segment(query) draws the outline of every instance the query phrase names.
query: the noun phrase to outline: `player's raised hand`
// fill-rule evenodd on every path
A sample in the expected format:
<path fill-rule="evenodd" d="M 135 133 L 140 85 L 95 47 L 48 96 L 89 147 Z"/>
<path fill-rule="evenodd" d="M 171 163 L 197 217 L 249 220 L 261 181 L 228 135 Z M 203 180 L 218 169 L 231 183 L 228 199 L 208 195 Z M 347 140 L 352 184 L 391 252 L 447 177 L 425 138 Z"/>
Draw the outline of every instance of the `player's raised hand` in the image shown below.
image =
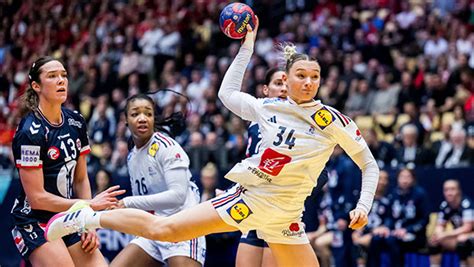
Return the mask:
<path fill-rule="evenodd" d="M 368 217 L 366 212 L 360 209 L 355 209 L 351 211 L 350 210 L 349 216 L 350 214 L 350 220 L 351 220 L 348 227 L 354 230 L 360 229 L 365 226 L 368 222 Z"/>
<path fill-rule="evenodd" d="M 90 205 L 92 209 L 97 210 L 101 210 L 116 206 L 118 202 L 117 198 L 116 197 L 125 193 L 127 191 L 125 190 L 117 190 L 121 187 L 117 185 L 115 186 L 110 187 L 97 195 L 91 200 L 90 201 Z"/>
<path fill-rule="evenodd" d="M 243 40 L 242 46 L 247 48 L 253 50 L 256 38 L 259 25 L 259 20 L 257 16 L 255 14 L 256 21 L 255 25 L 255 29 L 251 29 L 253 28 L 248 24 L 247 25 L 247 31 L 246 35 Z"/>

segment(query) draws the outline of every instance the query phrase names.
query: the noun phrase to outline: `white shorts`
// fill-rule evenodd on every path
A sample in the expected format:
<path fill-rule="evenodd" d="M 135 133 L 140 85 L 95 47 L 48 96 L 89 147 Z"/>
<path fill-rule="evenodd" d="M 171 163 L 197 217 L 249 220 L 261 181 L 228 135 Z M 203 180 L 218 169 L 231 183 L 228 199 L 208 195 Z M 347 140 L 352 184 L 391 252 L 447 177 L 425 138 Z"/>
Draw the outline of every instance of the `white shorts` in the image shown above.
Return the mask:
<path fill-rule="evenodd" d="M 301 212 L 290 215 L 275 210 L 275 206 L 270 207 L 265 201 L 256 197 L 249 196 L 241 185 L 238 184 L 227 190 L 224 194 L 218 196 L 210 201 L 224 222 L 239 229 L 244 234 L 251 230 L 256 230 L 258 238 L 265 240 L 267 243 L 288 244 L 308 244 L 309 242 L 304 229 L 304 225 L 301 221 Z"/>
<path fill-rule="evenodd" d="M 156 260 L 165 264 L 167 259 L 176 256 L 183 256 L 188 257 L 195 260 L 204 266 L 205 257 L 206 253 L 206 249 L 205 238 L 201 237 L 187 241 L 178 242 L 174 243 L 170 242 L 165 242 L 152 240 L 141 237 L 137 237 L 130 242 L 138 246 L 143 249 L 146 253 Z"/>

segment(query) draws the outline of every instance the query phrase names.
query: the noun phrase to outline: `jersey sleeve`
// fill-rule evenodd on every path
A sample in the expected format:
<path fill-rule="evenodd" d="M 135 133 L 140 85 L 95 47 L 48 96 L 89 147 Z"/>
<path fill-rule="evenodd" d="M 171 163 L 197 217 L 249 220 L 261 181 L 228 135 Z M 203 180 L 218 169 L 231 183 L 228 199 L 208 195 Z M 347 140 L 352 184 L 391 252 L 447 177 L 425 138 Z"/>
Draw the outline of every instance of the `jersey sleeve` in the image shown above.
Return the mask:
<path fill-rule="evenodd" d="M 321 109 L 327 118 L 326 121 L 330 123 L 327 126 L 328 131 L 330 134 L 333 141 L 340 145 L 345 152 L 350 156 L 352 156 L 360 152 L 368 147 L 365 141 L 362 136 L 360 131 L 354 121 L 349 118 L 348 116 L 344 115 L 335 109 L 327 106 L 326 106 Z"/>
<path fill-rule="evenodd" d="M 90 147 L 88 135 L 87 124 L 84 117 L 76 111 L 73 112 L 77 115 L 77 118 L 75 119 L 78 119 L 81 125 L 81 127 L 79 129 L 79 139 L 81 143 L 80 148 L 80 155 L 85 155 L 89 153 L 90 153 Z"/>
<path fill-rule="evenodd" d="M 444 200 L 440 205 L 438 214 L 437 219 L 437 223 L 440 224 L 444 225 L 447 221 L 447 215 L 445 211 L 447 204 Z"/>
<path fill-rule="evenodd" d="M 234 60 L 225 73 L 221 86 L 218 93 L 218 96 L 226 108 L 227 108 L 235 114 L 245 120 L 252 121 L 258 121 L 258 113 L 262 102 L 249 94 L 240 91 L 242 86 L 244 75 L 252 55 L 252 50 L 242 47 Z"/>
<path fill-rule="evenodd" d="M 22 129 L 18 131 L 15 135 L 13 142 L 12 147 L 15 163 L 17 168 L 42 168 L 43 164 L 43 154 L 41 149 L 44 145 L 39 132 L 32 127 L 31 133 L 28 129 Z"/>
<path fill-rule="evenodd" d="M 462 201 L 461 205 L 462 207 L 462 221 L 466 223 L 474 221 L 474 207 L 471 200 L 466 198 Z"/>
<path fill-rule="evenodd" d="M 171 138 L 161 133 L 157 133 L 154 138 L 155 138 L 155 142 L 153 142 L 149 149 L 153 150 L 157 149 L 155 157 L 162 165 L 164 173 L 165 172 L 171 169 L 180 168 L 189 168 L 190 161 L 187 155 L 180 145 L 175 141 Z M 153 151 L 149 151 L 149 153 L 153 153 Z"/>

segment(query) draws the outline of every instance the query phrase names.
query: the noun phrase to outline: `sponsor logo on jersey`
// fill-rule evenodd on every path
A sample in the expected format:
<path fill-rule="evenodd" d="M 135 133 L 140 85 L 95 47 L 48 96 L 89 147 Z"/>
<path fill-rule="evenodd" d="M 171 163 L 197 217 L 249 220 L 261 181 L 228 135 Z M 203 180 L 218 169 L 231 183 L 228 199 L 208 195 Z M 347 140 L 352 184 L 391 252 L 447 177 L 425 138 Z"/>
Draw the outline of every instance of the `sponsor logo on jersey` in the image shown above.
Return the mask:
<path fill-rule="evenodd" d="M 280 153 L 270 148 L 267 148 L 263 153 L 258 168 L 262 171 L 273 176 L 277 176 L 281 171 L 286 164 L 290 162 L 291 162 L 292 158 L 289 156 Z"/>
<path fill-rule="evenodd" d="M 40 126 L 41 128 L 41 124 L 37 124 L 34 122 L 32 122 L 32 124 L 29 129 L 31 133 L 32 135 L 33 133 L 33 135 L 38 133 L 39 131 Z"/>
<path fill-rule="evenodd" d="M 272 116 L 272 117 L 268 119 L 266 120 L 272 123 L 277 123 L 276 116 Z"/>
<path fill-rule="evenodd" d="M 30 166 L 35 166 L 35 163 L 40 163 L 40 151 L 41 147 L 40 146 L 36 146 L 22 145 L 20 155 L 21 153 L 21 165 Z"/>
<path fill-rule="evenodd" d="M 74 126 L 79 127 L 77 128 L 82 128 L 82 123 L 71 118 L 68 119 L 68 124 Z"/>
<path fill-rule="evenodd" d="M 305 232 L 303 228 L 302 227 L 301 228 L 299 223 L 294 222 L 289 225 L 288 229 L 286 229 L 282 230 L 282 235 L 287 237 L 296 236 L 301 237 Z"/>
<path fill-rule="evenodd" d="M 330 111 L 324 107 L 322 108 L 312 115 L 312 117 L 315 122 L 322 130 L 332 123 L 334 120 L 334 118 Z"/>
<path fill-rule="evenodd" d="M 76 145 L 78 150 L 80 151 L 82 147 L 82 145 L 80 140 L 79 137 L 76 141 Z"/>
<path fill-rule="evenodd" d="M 152 156 L 153 157 L 155 156 L 159 149 L 159 144 L 155 142 L 156 143 L 154 143 L 150 146 L 148 150 L 148 154 Z"/>
<path fill-rule="evenodd" d="M 255 175 L 257 177 L 261 179 L 263 179 L 270 183 L 272 182 L 272 178 L 270 178 L 270 176 L 257 168 L 253 167 L 248 167 L 248 171 Z"/>
<path fill-rule="evenodd" d="M 239 200 L 238 202 L 233 205 L 228 209 L 227 210 L 228 213 L 235 222 L 239 223 L 250 216 L 253 213 L 246 203 L 242 200 Z"/>
<path fill-rule="evenodd" d="M 52 146 L 48 149 L 47 153 L 49 158 L 53 160 L 55 160 L 59 158 L 60 154 L 60 152 L 58 148 L 54 146 Z"/>

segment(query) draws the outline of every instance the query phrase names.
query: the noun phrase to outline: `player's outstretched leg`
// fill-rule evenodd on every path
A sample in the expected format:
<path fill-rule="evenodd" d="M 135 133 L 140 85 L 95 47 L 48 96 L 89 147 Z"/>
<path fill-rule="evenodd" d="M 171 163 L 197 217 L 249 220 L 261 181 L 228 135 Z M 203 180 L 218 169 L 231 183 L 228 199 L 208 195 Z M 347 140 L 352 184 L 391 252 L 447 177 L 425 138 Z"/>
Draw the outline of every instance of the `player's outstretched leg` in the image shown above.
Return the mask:
<path fill-rule="evenodd" d="M 225 223 L 220 217 L 209 200 L 191 208 L 182 211 L 168 217 L 164 217 L 156 216 L 144 211 L 135 209 L 120 209 L 98 212 L 94 212 L 85 202 L 77 203 L 71 207 L 68 211 L 56 215 L 49 221 L 45 234 L 47 240 L 55 240 L 69 234 L 99 228 L 106 228 L 133 235 L 144 237 L 148 239 L 172 242 L 177 242 L 187 240 L 212 233 L 236 231 L 237 229 Z"/>

